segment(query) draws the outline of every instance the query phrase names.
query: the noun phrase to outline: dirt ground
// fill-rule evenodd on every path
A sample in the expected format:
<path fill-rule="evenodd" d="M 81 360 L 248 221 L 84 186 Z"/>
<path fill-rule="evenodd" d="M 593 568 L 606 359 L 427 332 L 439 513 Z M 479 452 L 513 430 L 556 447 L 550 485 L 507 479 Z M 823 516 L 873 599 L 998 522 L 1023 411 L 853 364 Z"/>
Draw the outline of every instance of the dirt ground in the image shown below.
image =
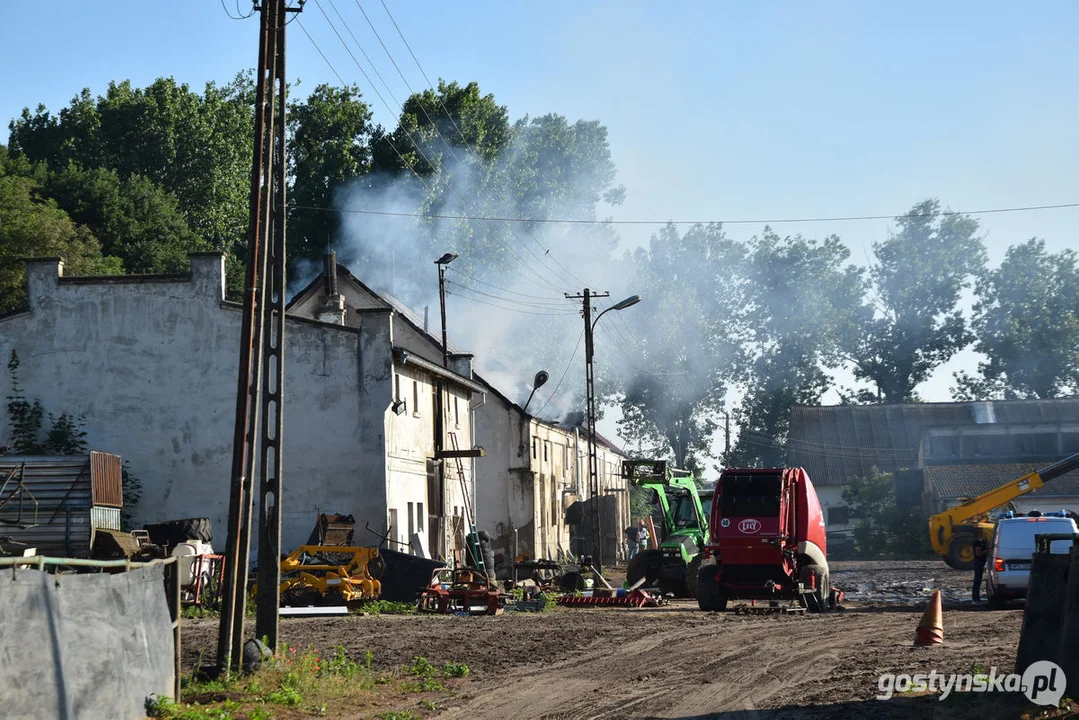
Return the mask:
<path fill-rule="evenodd" d="M 969 602 L 971 573 L 951 570 L 938 561 L 894 563 L 849 562 L 832 564 L 832 583 L 847 592 L 847 610 L 824 615 L 760 616 L 700 612 L 692 601 L 677 601 L 658 609 L 562 608 L 544 613 L 507 613 L 497 617 L 416 616 L 362 616 L 282 620 L 282 637 L 288 643 L 329 649 L 339 645 L 359 657 L 371 649 L 376 667 L 397 667 L 420 655 L 434 663 L 465 662 L 473 674 L 439 718 L 717 718 L 748 719 L 881 717 L 890 718 L 923 717 L 976 718 L 1019 717 L 1040 709 L 1018 695 L 954 694 L 942 703 L 936 696 L 901 695 L 886 701 L 876 700 L 880 673 L 936 673 L 1011 672 L 1022 623 L 1022 606 L 995 612 Z M 926 599 L 934 588 L 944 595 L 945 644 L 924 648 L 911 645 Z M 188 666 L 212 660 L 217 621 L 190 621 L 184 628 L 184 660 Z"/>

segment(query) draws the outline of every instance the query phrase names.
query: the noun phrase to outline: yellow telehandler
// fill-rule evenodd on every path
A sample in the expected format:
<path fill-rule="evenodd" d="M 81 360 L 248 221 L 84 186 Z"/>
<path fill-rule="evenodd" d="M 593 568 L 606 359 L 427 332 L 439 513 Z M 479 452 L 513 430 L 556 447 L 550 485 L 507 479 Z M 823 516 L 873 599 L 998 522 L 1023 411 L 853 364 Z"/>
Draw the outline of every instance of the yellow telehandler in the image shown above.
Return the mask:
<path fill-rule="evenodd" d="M 973 542 L 979 534 L 988 540 L 995 525 L 988 517 L 991 511 L 1028 492 L 1042 487 L 1044 483 L 1079 467 L 1079 452 L 1052 464 L 1018 478 L 954 507 L 929 517 L 930 541 L 935 552 L 940 555 L 949 566 L 958 569 L 971 569 L 973 565 Z"/>

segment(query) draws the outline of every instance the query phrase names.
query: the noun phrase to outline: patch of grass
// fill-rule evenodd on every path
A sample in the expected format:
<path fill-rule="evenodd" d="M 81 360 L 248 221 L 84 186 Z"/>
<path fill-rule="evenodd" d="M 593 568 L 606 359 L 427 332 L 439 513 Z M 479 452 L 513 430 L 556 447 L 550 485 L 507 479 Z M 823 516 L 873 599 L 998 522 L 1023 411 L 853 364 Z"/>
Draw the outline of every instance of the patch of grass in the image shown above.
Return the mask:
<path fill-rule="evenodd" d="M 360 608 L 362 611 L 377 614 L 408 615 L 416 613 L 416 606 L 410 603 L 384 600 L 379 599 L 366 602 Z"/>
<path fill-rule="evenodd" d="M 196 605 L 190 605 L 183 608 L 181 612 L 181 617 L 185 619 L 219 618 L 221 613 L 217 610 Z"/>
<path fill-rule="evenodd" d="M 467 677 L 470 673 L 470 669 L 468 665 L 463 663 L 454 663 L 450 662 L 443 665 L 441 671 L 442 677 L 449 677 L 460 678 Z"/>
<path fill-rule="evenodd" d="M 232 675 L 210 680 L 187 677 L 183 681 L 184 702 L 179 704 L 167 699 L 151 698 L 146 703 L 147 716 L 164 720 L 268 720 L 279 713 L 297 713 L 307 716 L 327 716 L 328 709 L 348 705 L 359 707 L 377 701 L 381 704 L 393 706 L 393 699 L 404 701 L 407 693 L 444 693 L 421 699 L 415 706 L 422 710 L 435 710 L 437 701 L 455 694 L 444 685 L 447 679 L 469 677 L 471 670 L 465 663 L 448 662 L 439 667 L 421 656 L 417 656 L 401 669 L 375 672 L 372 668 L 375 659 L 369 650 L 361 657 L 351 657 L 342 645 L 323 655 L 318 649 L 294 647 L 281 644 L 275 656 L 254 673 L 238 676 Z M 382 713 L 378 718 L 418 720 L 422 717 L 416 710 L 395 710 Z"/>
<path fill-rule="evenodd" d="M 425 658 L 421 656 L 415 656 L 406 668 L 409 674 L 421 677 L 426 677 L 434 675 L 437 669 Z"/>

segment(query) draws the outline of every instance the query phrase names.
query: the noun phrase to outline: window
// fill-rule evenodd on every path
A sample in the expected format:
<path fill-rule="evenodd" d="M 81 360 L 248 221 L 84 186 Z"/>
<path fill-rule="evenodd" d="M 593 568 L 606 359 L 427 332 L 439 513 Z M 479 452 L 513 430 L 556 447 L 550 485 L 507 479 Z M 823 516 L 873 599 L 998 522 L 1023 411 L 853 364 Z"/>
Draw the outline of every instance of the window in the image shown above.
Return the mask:
<path fill-rule="evenodd" d="M 422 532 L 425 526 L 424 508 L 424 504 L 422 502 L 417 504 L 416 521 L 417 525 L 417 529 Z"/>
<path fill-rule="evenodd" d="M 420 416 L 419 407 L 419 392 L 418 381 L 413 380 L 413 414 L 416 418 Z"/>
<path fill-rule="evenodd" d="M 827 523 L 830 525 L 845 525 L 849 523 L 849 508 L 846 506 L 831 506 L 827 508 Z"/>
<path fill-rule="evenodd" d="M 454 424 L 458 427 L 460 427 L 459 408 L 458 403 L 458 399 L 455 395 L 454 400 L 453 408 L 454 412 Z"/>
<path fill-rule="evenodd" d="M 534 436 L 532 446 L 532 458 L 537 460 L 538 454 L 538 445 L 539 441 L 537 437 Z"/>
<path fill-rule="evenodd" d="M 549 442 L 544 441 L 543 448 L 543 461 L 546 462 L 548 461 Z"/>
<path fill-rule="evenodd" d="M 401 400 L 400 381 L 400 374 L 395 374 L 395 393 L 394 400 Z"/>
<path fill-rule="evenodd" d="M 394 507 L 389 510 L 389 529 L 387 534 L 394 539 L 399 539 L 399 535 L 397 525 L 397 511 Z"/>
<path fill-rule="evenodd" d="M 405 539 L 410 542 L 411 538 L 415 531 L 415 528 L 413 510 L 414 503 L 410 502 L 407 504 L 408 514 L 408 537 Z"/>

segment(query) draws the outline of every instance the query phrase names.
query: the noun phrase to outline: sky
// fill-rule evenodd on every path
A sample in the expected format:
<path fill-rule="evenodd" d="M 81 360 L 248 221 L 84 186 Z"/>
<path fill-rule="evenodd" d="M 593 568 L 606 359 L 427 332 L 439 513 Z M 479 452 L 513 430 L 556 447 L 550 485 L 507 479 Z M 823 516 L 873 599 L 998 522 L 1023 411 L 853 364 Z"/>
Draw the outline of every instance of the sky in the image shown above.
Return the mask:
<path fill-rule="evenodd" d="M 296 23 L 288 36 L 288 75 L 301 95 L 320 83 L 357 83 L 363 89 L 378 123 L 396 125 L 396 103 L 428 84 L 390 19 L 390 12 L 429 79 L 475 81 L 516 117 L 552 113 L 604 122 L 626 201 L 609 212 L 616 221 L 723 220 L 733 237 L 748 238 L 764 225 L 731 221 L 900 214 L 925 197 L 938 197 L 948 209 L 966 211 L 1079 202 L 1079 86 L 1079 2 L 770 3 L 547 0 L 542 3 L 475 2 L 433 3 L 380 0 L 309 0 Z M 153 3 L 137 0 L 24 2 L 0 1 L 3 35 L 0 51 L 0 119 L 5 125 L 26 106 L 59 110 L 83 87 L 102 94 L 110 81 L 128 79 L 137 87 L 168 75 L 199 89 L 210 79 L 222 84 L 256 63 L 257 17 L 233 21 L 252 7 L 236 0 Z M 1075 246 L 1079 208 L 978 215 L 992 265 L 998 263 L 1009 245 L 1034 237 L 1044 238 L 1051 251 Z M 892 225 L 886 220 L 773 224 L 777 232 L 819 237 L 837 233 L 851 249 L 853 262 L 867 263 L 873 242 L 885 239 Z M 918 389 L 926 400 L 947 400 L 955 369 L 973 370 L 978 356 L 966 350 Z M 386 102 L 381 101 L 332 30 L 323 11 L 355 36 L 389 87 L 382 86 L 363 57 L 357 56 Z M 620 226 L 625 247 L 646 243 L 656 225 Z M 393 66 L 359 9 L 366 11 L 401 72 Z"/>

